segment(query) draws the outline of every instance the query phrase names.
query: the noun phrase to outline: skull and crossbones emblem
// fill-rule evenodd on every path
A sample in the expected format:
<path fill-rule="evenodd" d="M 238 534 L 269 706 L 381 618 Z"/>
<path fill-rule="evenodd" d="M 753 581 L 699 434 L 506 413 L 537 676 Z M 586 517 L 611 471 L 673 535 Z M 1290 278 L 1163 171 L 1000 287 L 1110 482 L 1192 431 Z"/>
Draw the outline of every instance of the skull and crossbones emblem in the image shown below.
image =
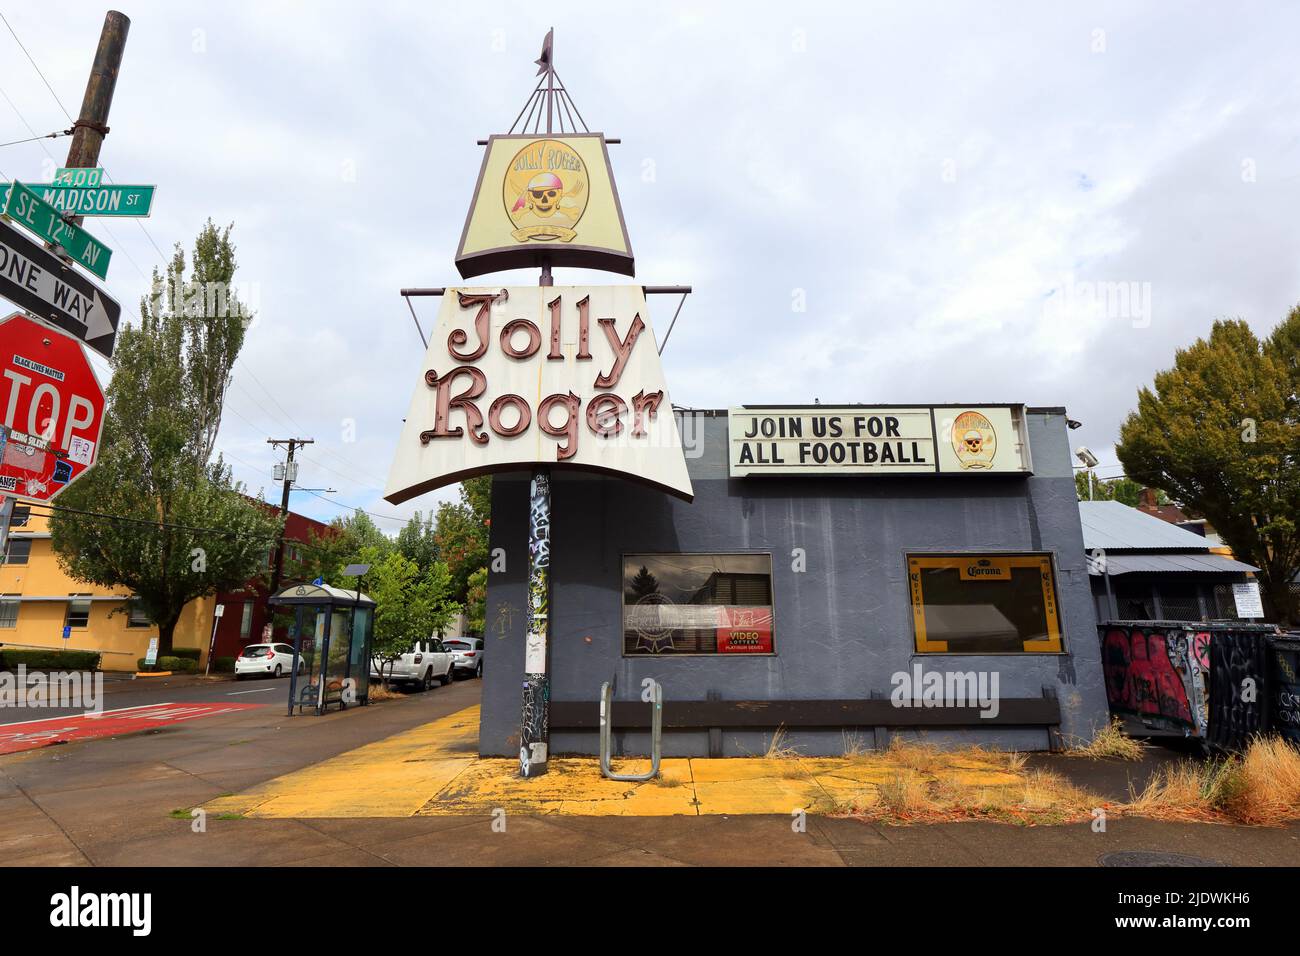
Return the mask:
<path fill-rule="evenodd" d="M 536 176 L 529 182 L 524 194 L 520 196 L 514 207 L 515 211 L 525 206 L 539 217 L 548 218 L 554 214 L 558 207 L 564 192 L 563 181 L 553 173 L 544 173 Z"/>
<path fill-rule="evenodd" d="M 987 469 L 992 467 L 997 450 L 997 437 L 992 423 L 986 415 L 974 410 L 967 410 L 956 416 L 951 425 L 951 443 L 961 468 L 966 469 Z"/>

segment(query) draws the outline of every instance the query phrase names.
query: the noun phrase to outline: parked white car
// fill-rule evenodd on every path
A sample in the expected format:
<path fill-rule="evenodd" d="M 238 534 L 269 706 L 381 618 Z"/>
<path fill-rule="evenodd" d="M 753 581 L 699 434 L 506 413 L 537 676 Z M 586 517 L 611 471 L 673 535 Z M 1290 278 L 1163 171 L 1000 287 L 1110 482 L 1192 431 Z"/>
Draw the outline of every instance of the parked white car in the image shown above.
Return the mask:
<path fill-rule="evenodd" d="M 483 670 L 484 640 L 478 638 L 466 637 L 451 637 L 444 639 L 444 644 L 453 656 L 453 666 L 456 674 L 467 674 L 481 678 Z"/>
<path fill-rule="evenodd" d="M 280 677 L 290 673 L 293 667 L 293 647 L 286 644 L 256 644 L 247 646 L 235 661 L 235 675 L 237 680 L 254 675 Z M 303 672 L 303 662 L 299 661 L 299 674 Z"/>
<path fill-rule="evenodd" d="M 372 656 L 370 672 L 371 681 L 381 680 L 386 674 L 391 682 L 418 685 L 423 691 L 431 688 L 435 679 L 444 686 L 453 680 L 454 659 L 452 653 L 436 638 L 415 643 L 411 651 L 404 653 L 390 665 Z"/>

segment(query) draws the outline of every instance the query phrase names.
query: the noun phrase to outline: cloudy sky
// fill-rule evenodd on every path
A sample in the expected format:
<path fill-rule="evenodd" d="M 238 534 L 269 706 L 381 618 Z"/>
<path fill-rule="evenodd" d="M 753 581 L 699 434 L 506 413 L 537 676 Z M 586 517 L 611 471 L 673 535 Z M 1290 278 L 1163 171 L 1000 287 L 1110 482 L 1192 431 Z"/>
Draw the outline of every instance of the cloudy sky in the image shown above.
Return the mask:
<path fill-rule="evenodd" d="M 556 66 L 591 128 L 622 139 L 611 153 L 642 283 L 695 286 L 663 358 L 673 402 L 702 408 L 763 402 L 1019 402 L 1063 406 L 1085 426 L 1073 434 L 1118 475 L 1112 446 L 1137 389 L 1220 316 L 1242 317 L 1264 335 L 1300 298 L 1300 83 L 1294 55 L 1300 8 L 1288 3 L 676 4 L 230 3 L 127 0 L 132 24 L 101 163 L 116 182 L 158 184 L 152 219 L 92 221 L 91 228 L 116 251 L 108 288 L 131 311 L 161 253 L 191 241 L 206 218 L 235 225 L 242 284 L 259 313 L 237 367 L 218 444 L 242 481 L 278 500 L 267 437 L 311 437 L 299 483 L 336 494 L 295 493 L 293 509 L 327 520 L 354 505 L 398 520 L 454 491 L 389 506 L 380 493 L 423 352 L 398 288 L 454 284 L 453 256 L 482 155 L 474 140 L 508 129 L 531 89 L 541 38 L 554 25 Z M 52 2 L 0 3 L 12 32 L 0 25 L 0 141 L 66 128 L 79 105 L 105 6 Z M 67 139 L 0 148 L 0 177 L 40 181 L 67 155 Z M 557 281 L 619 281 L 593 273 L 557 270 Z M 661 337 L 671 313 L 667 300 L 652 300 Z M 427 329 L 437 300 L 417 304 Z"/>

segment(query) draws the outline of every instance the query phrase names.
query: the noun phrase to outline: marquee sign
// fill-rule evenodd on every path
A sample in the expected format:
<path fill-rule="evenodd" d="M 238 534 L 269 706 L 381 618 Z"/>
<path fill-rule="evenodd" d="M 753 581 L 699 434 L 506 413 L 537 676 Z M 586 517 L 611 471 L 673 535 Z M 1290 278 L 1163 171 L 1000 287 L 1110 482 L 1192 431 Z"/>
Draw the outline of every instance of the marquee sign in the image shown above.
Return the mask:
<path fill-rule="evenodd" d="M 602 133 L 561 133 L 492 136 L 489 140 L 455 262 L 463 279 L 501 270 L 549 265 L 598 269 L 634 276 L 634 261 Z"/>
<path fill-rule="evenodd" d="M 550 464 L 618 474 L 654 485 L 690 501 L 693 495 L 642 289 L 638 286 L 527 287 L 447 289 L 392 465 L 384 497 L 395 504 L 472 475 Z"/>
<path fill-rule="evenodd" d="M 1022 405 L 999 406 L 751 406 L 729 409 L 729 463 L 731 476 L 787 475 L 1029 474 L 1032 470 Z"/>

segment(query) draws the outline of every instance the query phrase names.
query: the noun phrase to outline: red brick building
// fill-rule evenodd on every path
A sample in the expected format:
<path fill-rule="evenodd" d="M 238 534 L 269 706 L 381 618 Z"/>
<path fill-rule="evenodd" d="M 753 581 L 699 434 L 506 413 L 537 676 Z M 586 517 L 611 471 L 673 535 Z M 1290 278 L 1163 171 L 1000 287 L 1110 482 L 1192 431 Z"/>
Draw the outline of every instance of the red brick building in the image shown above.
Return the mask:
<path fill-rule="evenodd" d="M 216 602 L 225 608 L 217 626 L 213 658 L 237 656 L 246 645 L 264 642 L 263 629 L 269 620 L 267 612 L 268 584 L 255 578 L 237 590 L 217 593 Z M 306 546 L 312 538 L 332 533 L 329 525 L 290 511 L 287 516 L 284 534 L 284 561 L 281 587 L 303 580 L 302 564 L 307 558 Z M 266 571 L 271 571 L 276 550 L 272 545 L 266 553 Z M 281 626 L 274 631 L 273 640 L 287 640 L 287 628 Z M 278 514 L 278 508 L 263 502 L 258 502 L 270 512 Z"/>

